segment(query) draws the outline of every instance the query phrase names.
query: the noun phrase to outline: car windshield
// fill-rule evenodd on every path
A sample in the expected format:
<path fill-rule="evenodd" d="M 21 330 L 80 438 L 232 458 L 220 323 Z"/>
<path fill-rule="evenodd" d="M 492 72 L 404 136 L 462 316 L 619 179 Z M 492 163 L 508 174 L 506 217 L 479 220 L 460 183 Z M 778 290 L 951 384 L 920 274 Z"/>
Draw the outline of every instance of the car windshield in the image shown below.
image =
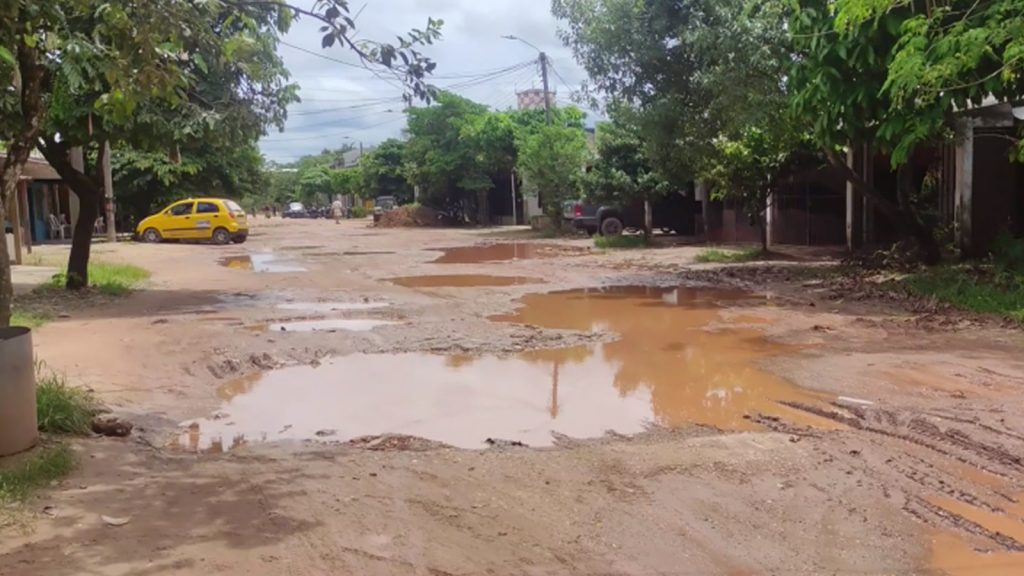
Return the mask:
<path fill-rule="evenodd" d="M 294 211 L 300 211 L 304 209 L 304 205 L 298 202 L 294 202 L 289 204 L 289 210 Z"/>

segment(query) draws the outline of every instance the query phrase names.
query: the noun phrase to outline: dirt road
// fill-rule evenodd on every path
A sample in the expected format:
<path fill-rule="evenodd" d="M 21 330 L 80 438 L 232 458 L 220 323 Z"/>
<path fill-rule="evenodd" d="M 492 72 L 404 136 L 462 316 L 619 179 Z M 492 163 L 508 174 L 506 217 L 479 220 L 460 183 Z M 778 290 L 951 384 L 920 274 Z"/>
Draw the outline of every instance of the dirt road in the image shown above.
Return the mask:
<path fill-rule="evenodd" d="M 698 247 L 608 253 L 592 252 L 586 240 L 544 240 L 509 246 L 524 234 L 482 230 L 377 230 L 361 222 L 261 221 L 245 246 L 139 245 L 97 246 L 95 258 L 139 264 L 154 272 L 149 285 L 120 303 L 81 312 L 41 328 L 35 336 L 39 357 L 79 382 L 140 428 L 131 440 L 91 439 L 75 443 L 83 464 L 79 472 L 30 503 L 30 512 L 50 508 L 0 532 L 0 575 L 145 574 L 744 574 L 1022 574 L 1024 564 L 1024 337 L 1017 332 L 967 323 L 939 329 L 903 313 L 823 298 L 813 284 L 769 280 L 746 286 L 691 262 Z M 105 526 L 100 515 L 131 518 L 125 527 Z"/>

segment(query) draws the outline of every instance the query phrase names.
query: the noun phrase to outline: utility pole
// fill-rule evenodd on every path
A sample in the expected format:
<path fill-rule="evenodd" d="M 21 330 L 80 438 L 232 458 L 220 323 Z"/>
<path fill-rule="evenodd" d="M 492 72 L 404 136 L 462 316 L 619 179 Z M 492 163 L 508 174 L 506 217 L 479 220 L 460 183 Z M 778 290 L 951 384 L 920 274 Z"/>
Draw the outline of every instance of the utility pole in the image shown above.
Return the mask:
<path fill-rule="evenodd" d="M 116 242 L 116 229 L 114 221 L 114 201 L 112 181 L 112 172 L 110 155 L 111 151 L 108 141 L 104 141 L 103 166 L 102 164 L 104 182 L 105 200 L 104 198 L 105 210 L 106 237 L 109 242 Z"/>
<path fill-rule="evenodd" d="M 551 103 L 549 97 L 548 60 L 546 53 L 541 50 L 539 57 L 542 74 L 543 86 L 544 95 L 543 94 L 546 117 L 547 125 L 552 125 L 552 120 Z"/>
<path fill-rule="evenodd" d="M 517 211 L 516 206 L 516 185 L 515 170 L 514 168 L 510 170 L 511 191 L 512 213 L 512 225 L 514 226 L 518 225 Z"/>

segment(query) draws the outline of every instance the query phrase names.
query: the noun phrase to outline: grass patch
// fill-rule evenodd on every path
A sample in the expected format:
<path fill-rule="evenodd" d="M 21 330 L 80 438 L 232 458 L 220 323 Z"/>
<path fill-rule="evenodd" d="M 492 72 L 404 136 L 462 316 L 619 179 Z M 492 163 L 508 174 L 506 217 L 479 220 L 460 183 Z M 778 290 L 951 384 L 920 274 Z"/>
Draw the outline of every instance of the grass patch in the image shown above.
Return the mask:
<path fill-rule="evenodd" d="M 1001 315 L 1024 323 L 1024 274 L 1013 275 L 984 273 L 960 267 L 933 268 L 910 276 L 904 280 L 912 292 L 921 296 L 932 297 L 961 309 L 982 313 Z"/>
<path fill-rule="evenodd" d="M 127 294 L 150 277 L 149 271 L 137 266 L 126 264 L 117 264 L 97 262 L 92 262 L 89 266 L 89 286 L 101 294 L 117 296 Z M 66 271 L 54 275 L 44 288 L 48 289 L 63 288 L 67 280 Z"/>
<path fill-rule="evenodd" d="M 64 377 L 48 370 L 43 365 L 37 365 L 37 388 L 36 392 L 38 425 L 41 432 L 56 434 L 68 434 L 83 435 L 91 432 L 91 425 L 95 411 L 95 404 L 90 393 L 85 389 L 68 385 Z"/>
<path fill-rule="evenodd" d="M 73 471 L 76 465 L 75 453 L 64 442 L 38 448 L 22 456 L 13 457 L 14 462 L 0 469 L 0 503 L 22 502 L 35 490 L 46 487 L 52 482 L 61 478 Z"/>
<path fill-rule="evenodd" d="M 594 242 L 595 247 L 601 249 L 635 249 L 647 247 L 649 245 L 647 239 L 642 235 L 621 235 L 619 236 L 601 236 L 595 237 Z"/>
<path fill-rule="evenodd" d="M 758 259 L 761 255 L 761 250 L 754 248 L 749 249 L 739 250 L 706 249 L 695 257 L 696 262 L 701 263 L 740 263 L 752 261 Z"/>
<path fill-rule="evenodd" d="M 13 326 L 35 329 L 41 327 L 52 319 L 52 315 L 45 312 L 28 310 L 19 310 L 17 309 L 13 311 L 10 323 Z"/>

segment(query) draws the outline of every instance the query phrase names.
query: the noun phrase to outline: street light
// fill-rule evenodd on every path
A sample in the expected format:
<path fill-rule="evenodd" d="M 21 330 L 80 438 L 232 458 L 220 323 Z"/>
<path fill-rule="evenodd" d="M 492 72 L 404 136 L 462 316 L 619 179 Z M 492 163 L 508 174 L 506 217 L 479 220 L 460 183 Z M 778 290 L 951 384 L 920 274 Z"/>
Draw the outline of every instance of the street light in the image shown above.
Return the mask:
<path fill-rule="evenodd" d="M 514 35 L 503 35 L 502 38 L 515 41 L 519 41 L 534 49 L 538 52 L 543 52 L 541 49 L 526 40 L 521 38 Z"/>
<path fill-rule="evenodd" d="M 539 52 L 539 60 L 542 72 L 543 90 L 543 97 L 547 124 L 551 126 L 552 122 L 551 107 L 549 96 L 549 87 L 547 63 L 548 60 L 545 52 L 535 45 L 526 40 L 514 35 L 503 35 L 502 38 L 509 40 L 521 42 Z"/>

